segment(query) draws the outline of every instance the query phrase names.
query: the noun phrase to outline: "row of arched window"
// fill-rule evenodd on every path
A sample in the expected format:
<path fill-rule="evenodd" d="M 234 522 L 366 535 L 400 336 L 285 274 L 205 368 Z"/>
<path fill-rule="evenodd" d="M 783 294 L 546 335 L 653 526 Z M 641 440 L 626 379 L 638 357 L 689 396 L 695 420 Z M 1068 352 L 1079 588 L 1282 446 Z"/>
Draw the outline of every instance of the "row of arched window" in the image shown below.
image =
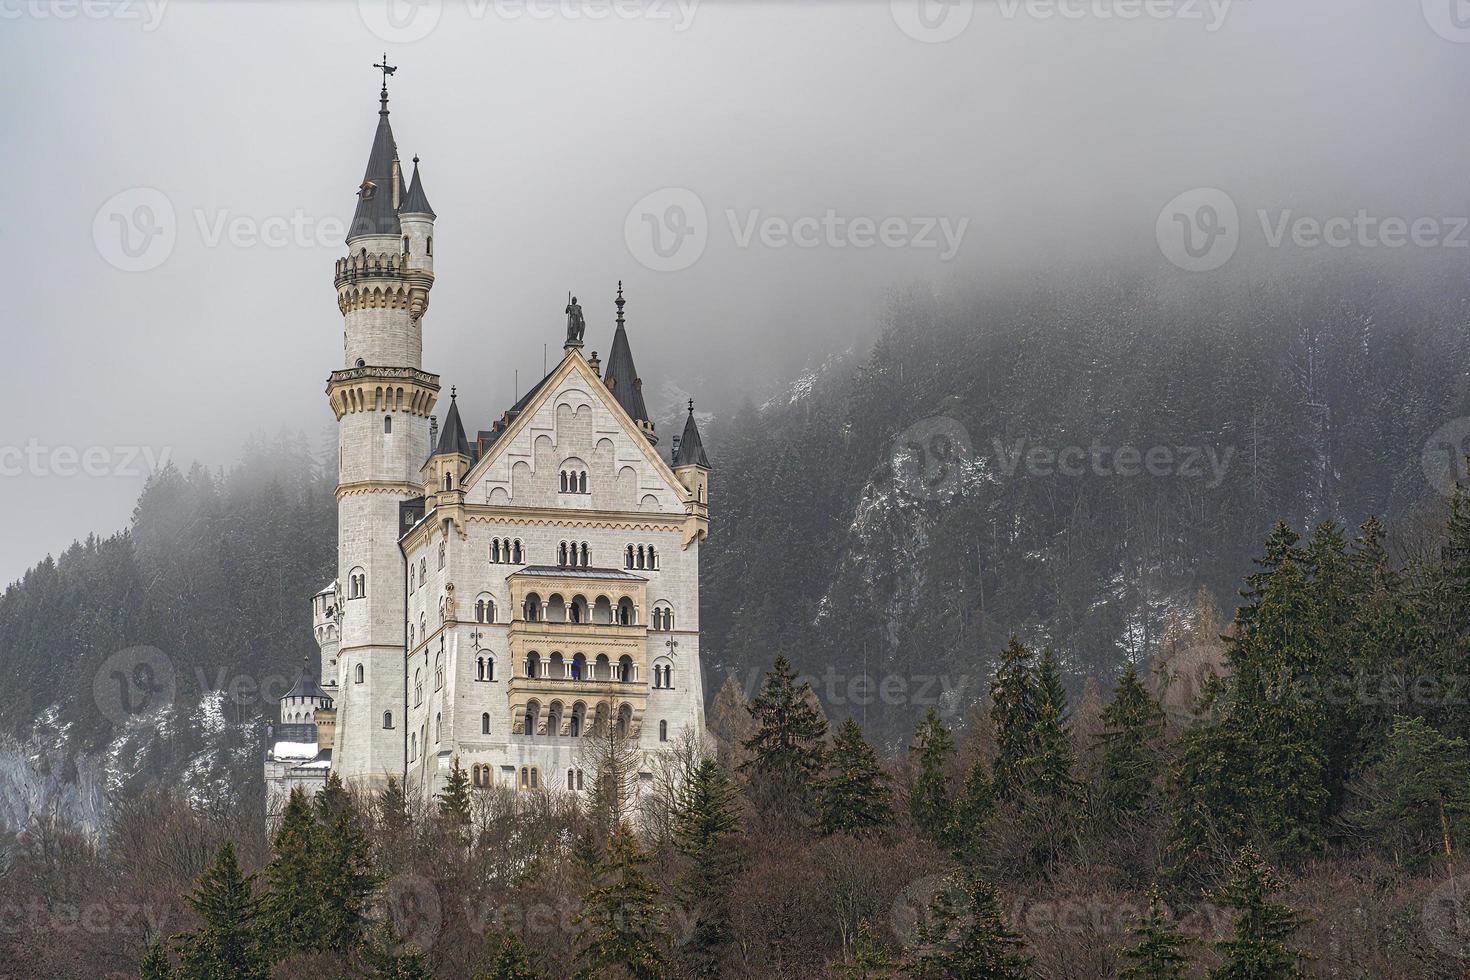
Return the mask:
<path fill-rule="evenodd" d="M 560 652 L 554 652 L 544 660 L 538 651 L 530 651 L 522 663 L 524 674 L 527 678 L 630 682 L 637 681 L 637 668 L 630 656 L 624 655 L 615 662 L 610 661 L 606 654 L 600 654 L 589 664 L 584 654 L 576 652 L 568 662 Z"/>
<path fill-rule="evenodd" d="M 544 604 L 538 593 L 532 592 L 527 594 L 522 607 L 523 619 L 528 622 L 540 622 L 605 625 L 635 625 L 636 615 L 634 603 L 630 597 L 622 596 L 614 606 L 609 596 L 601 595 L 590 605 L 585 595 L 575 595 L 569 604 L 560 593 L 555 593 L 548 597 Z"/>
<path fill-rule="evenodd" d="M 480 623 L 491 624 L 495 623 L 495 605 L 493 599 L 487 595 L 483 595 L 477 598 L 475 606 L 475 622 Z"/>
<path fill-rule="evenodd" d="M 491 766 L 487 764 L 485 765 L 473 765 L 471 774 L 472 786 L 476 788 L 487 788 L 492 785 L 492 773 Z"/>
<path fill-rule="evenodd" d="M 667 689 L 672 688 L 672 664 L 654 664 L 654 677 L 653 688 Z"/>
<path fill-rule="evenodd" d="M 488 764 L 477 764 L 471 766 L 471 784 L 474 789 L 489 789 L 493 784 L 493 775 L 492 766 Z M 542 788 L 539 767 L 533 766 L 524 766 L 519 769 L 517 784 L 519 789 L 530 790 Z M 577 768 L 568 768 L 566 775 L 566 790 L 571 791 L 579 791 L 585 788 L 584 770 Z"/>
<path fill-rule="evenodd" d="M 664 605 L 656 605 L 652 613 L 651 622 L 651 628 L 655 631 L 670 631 L 674 629 L 674 613 L 671 607 Z"/>
<path fill-rule="evenodd" d="M 349 578 L 347 594 L 347 599 L 358 599 L 366 596 L 366 577 L 364 569 L 358 568 L 349 573 Z"/>
<path fill-rule="evenodd" d="M 588 474 L 584 465 L 577 460 L 571 460 L 563 464 L 560 474 L 560 492 L 585 494 L 589 492 L 588 483 Z"/>
<path fill-rule="evenodd" d="M 522 731 L 525 735 L 534 736 L 538 734 L 542 719 L 540 702 L 532 698 L 527 704 L 522 715 Z M 546 712 L 545 721 L 545 734 L 549 737 L 560 737 L 564 715 L 564 706 L 560 700 L 552 702 Z M 566 719 L 568 736 L 574 738 L 581 737 L 586 730 L 586 704 L 579 700 L 572 707 L 570 717 Z M 618 734 L 626 738 L 631 731 L 632 717 L 632 706 L 624 702 L 618 709 L 615 722 Z M 598 703 L 592 721 L 592 731 L 604 731 L 609 717 L 609 709 L 607 703 Z M 483 722 L 489 716 L 481 716 Z"/>
<path fill-rule="evenodd" d="M 587 542 L 564 541 L 559 544 L 558 557 L 559 567 L 580 567 L 584 568 L 589 567 L 590 559 L 590 550 Z"/>
<path fill-rule="evenodd" d="M 490 543 L 490 563 L 500 563 L 523 564 L 523 548 L 520 539 L 496 538 Z"/>
<path fill-rule="evenodd" d="M 658 554 L 653 545 L 640 545 L 628 544 L 625 549 L 625 569 L 658 570 Z"/>

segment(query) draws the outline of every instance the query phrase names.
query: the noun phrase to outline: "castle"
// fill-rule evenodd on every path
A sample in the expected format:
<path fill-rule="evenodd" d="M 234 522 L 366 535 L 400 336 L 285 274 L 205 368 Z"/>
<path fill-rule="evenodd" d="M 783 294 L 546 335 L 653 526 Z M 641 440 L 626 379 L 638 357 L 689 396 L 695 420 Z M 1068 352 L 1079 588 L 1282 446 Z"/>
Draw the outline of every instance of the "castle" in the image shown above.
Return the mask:
<path fill-rule="evenodd" d="M 474 786 L 581 791 L 591 789 L 581 746 L 600 725 L 615 725 L 647 759 L 685 733 L 704 733 L 699 621 L 699 557 L 708 532 L 710 468 L 690 404 L 681 437 L 661 456 L 628 339 L 621 282 L 615 300 L 615 328 L 607 363 L 583 355 L 585 320 L 575 298 L 566 306 L 567 334 L 562 360 L 488 428 L 468 438 L 452 387 L 442 426 L 433 415 L 442 386 L 421 364 L 423 320 L 434 283 L 434 215 L 415 156 L 410 180 L 403 171 L 390 124 L 385 71 L 376 133 L 334 283 L 344 328 L 342 368 L 331 373 L 325 390 L 338 426 L 338 578 L 310 600 L 321 669 L 306 664 L 301 679 L 280 702 L 280 723 L 269 731 L 265 764 L 268 820 L 278 814 L 293 786 L 314 793 L 334 770 L 349 786 L 373 790 L 395 777 L 409 794 L 428 800 L 443 789 L 455 759 Z"/>

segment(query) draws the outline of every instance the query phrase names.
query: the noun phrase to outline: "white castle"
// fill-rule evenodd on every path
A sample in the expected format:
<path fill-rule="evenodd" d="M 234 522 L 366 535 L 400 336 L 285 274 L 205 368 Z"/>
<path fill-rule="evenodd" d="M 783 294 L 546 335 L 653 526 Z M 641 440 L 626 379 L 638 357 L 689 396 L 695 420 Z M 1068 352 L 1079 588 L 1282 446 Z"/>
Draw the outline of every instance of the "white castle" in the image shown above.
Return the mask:
<path fill-rule="evenodd" d="M 708 531 L 709 466 L 691 409 L 668 460 L 660 455 L 627 338 L 621 282 L 607 370 L 582 354 L 584 322 L 575 298 L 566 308 L 568 331 L 563 359 L 489 428 L 468 439 L 453 393 L 442 427 L 433 418 L 441 381 L 421 364 L 423 318 L 434 282 L 434 222 L 417 165 L 406 183 L 390 125 L 386 83 L 372 149 L 335 283 L 344 329 L 343 366 L 328 377 L 326 393 L 338 423 L 338 578 L 311 600 L 320 674 L 307 665 L 299 683 L 280 702 L 280 723 L 267 735 L 267 820 L 277 815 L 294 785 L 313 793 L 334 769 L 349 786 L 376 790 L 395 777 L 408 793 L 428 800 L 443 788 L 455 758 L 476 786 L 579 791 L 590 788 L 580 747 L 598 724 L 615 724 L 648 757 L 686 732 L 704 733 L 699 621 L 699 556 Z"/>

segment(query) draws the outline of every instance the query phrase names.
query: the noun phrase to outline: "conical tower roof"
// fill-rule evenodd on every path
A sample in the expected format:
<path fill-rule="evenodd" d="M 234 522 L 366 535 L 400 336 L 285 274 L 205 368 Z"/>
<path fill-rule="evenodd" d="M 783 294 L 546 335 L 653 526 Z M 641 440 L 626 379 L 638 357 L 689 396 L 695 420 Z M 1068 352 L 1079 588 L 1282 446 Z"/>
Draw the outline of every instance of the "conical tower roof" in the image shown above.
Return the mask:
<path fill-rule="evenodd" d="M 706 469 L 711 469 L 702 441 L 693 412 L 693 403 L 692 398 L 689 402 L 689 413 L 673 459 L 673 466 L 697 465 Z"/>
<path fill-rule="evenodd" d="M 414 168 L 412 177 L 408 191 L 399 209 L 399 214 L 426 214 L 431 217 L 437 217 L 428 202 L 422 184 L 419 171 L 419 159 L 416 155 L 413 159 Z"/>
<path fill-rule="evenodd" d="M 638 422 L 650 422 L 642 391 L 641 381 L 636 370 L 624 322 L 622 286 L 620 281 L 616 300 L 617 312 L 616 331 L 604 374 L 605 383 L 614 396 L 631 418 Z"/>
<path fill-rule="evenodd" d="M 397 167 L 397 150 L 389 119 L 387 90 L 385 85 L 380 96 L 379 120 L 363 181 L 358 190 L 358 202 L 348 234 L 348 239 L 368 235 L 398 235 L 402 232 L 394 203 L 394 174 Z"/>
<path fill-rule="evenodd" d="M 459 454 L 473 459 L 473 453 L 467 439 L 457 404 L 457 389 L 451 388 L 451 406 L 441 429 L 438 444 L 435 450 L 435 455 L 450 455 Z"/>

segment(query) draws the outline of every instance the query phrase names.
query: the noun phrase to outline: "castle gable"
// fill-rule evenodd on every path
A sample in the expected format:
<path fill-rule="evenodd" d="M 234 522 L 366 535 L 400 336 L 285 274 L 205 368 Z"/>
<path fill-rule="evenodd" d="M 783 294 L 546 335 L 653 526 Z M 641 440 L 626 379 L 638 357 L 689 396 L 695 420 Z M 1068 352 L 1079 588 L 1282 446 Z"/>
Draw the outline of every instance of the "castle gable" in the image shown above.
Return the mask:
<path fill-rule="evenodd" d="M 603 512 L 686 514 L 685 491 L 676 476 L 639 431 L 638 427 L 578 352 L 569 353 L 465 477 L 466 503 L 540 509 L 579 509 Z"/>

